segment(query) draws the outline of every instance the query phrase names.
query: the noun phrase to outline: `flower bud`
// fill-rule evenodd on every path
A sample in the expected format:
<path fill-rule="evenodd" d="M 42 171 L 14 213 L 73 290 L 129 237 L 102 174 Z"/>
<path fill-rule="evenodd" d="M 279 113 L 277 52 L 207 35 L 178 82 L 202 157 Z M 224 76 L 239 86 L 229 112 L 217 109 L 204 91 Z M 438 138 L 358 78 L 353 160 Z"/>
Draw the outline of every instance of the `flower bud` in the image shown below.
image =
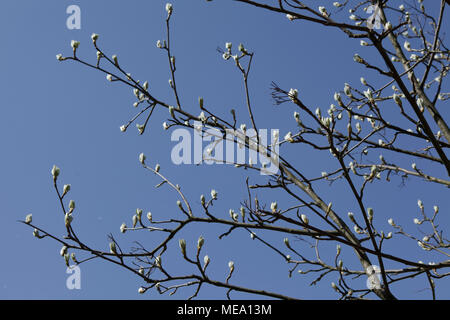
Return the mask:
<path fill-rule="evenodd" d="M 75 202 L 74 200 L 70 200 L 69 203 L 69 208 L 70 210 L 68 211 L 72 212 L 75 208 Z"/>
<path fill-rule="evenodd" d="M 72 213 L 71 215 L 68 211 L 65 215 L 64 222 L 65 222 L 65 226 L 68 227 L 69 227 L 72 221 L 73 221 L 73 218 Z"/>
<path fill-rule="evenodd" d="M 302 222 L 307 225 L 308 223 L 309 225 L 309 220 L 307 216 L 304 214 L 302 214 L 301 217 Z"/>
<path fill-rule="evenodd" d="M 141 286 L 138 290 L 138 293 L 141 294 L 145 293 L 145 289 L 142 287 Z"/>
<path fill-rule="evenodd" d="M 332 281 L 331 286 L 336 292 L 339 292 L 337 285 L 333 282 Z"/>
<path fill-rule="evenodd" d="M 394 220 L 391 218 L 389 218 L 388 221 L 389 225 L 394 226 L 395 226 Z"/>
<path fill-rule="evenodd" d="M 298 90 L 296 89 L 291 88 L 288 94 L 291 100 L 294 100 L 298 98 Z"/>
<path fill-rule="evenodd" d="M 121 233 L 125 233 L 127 229 L 127 227 L 125 223 L 122 223 L 121 227 L 120 225 L 120 231 Z"/>
<path fill-rule="evenodd" d="M 117 251 L 115 242 L 110 242 L 109 246 L 110 248 L 110 252 L 113 254 L 117 254 Z"/>
<path fill-rule="evenodd" d="M 59 176 L 60 172 L 60 169 L 55 165 L 54 165 L 51 171 L 51 173 L 53 177 L 54 180 L 57 180 L 55 179 Z"/>
<path fill-rule="evenodd" d="M 271 205 L 271 211 L 274 213 L 276 213 L 278 209 L 277 202 L 272 202 Z"/>
<path fill-rule="evenodd" d="M 353 58 L 355 62 L 360 63 L 364 63 L 364 60 L 357 54 L 355 54 Z"/>
<path fill-rule="evenodd" d="M 179 241 L 179 245 L 182 253 L 184 257 L 186 254 L 186 241 L 184 239 L 180 239 Z"/>
<path fill-rule="evenodd" d="M 204 267 L 205 269 L 210 262 L 210 259 L 208 255 L 205 255 L 204 260 Z"/>
<path fill-rule="evenodd" d="M 289 132 L 285 135 L 284 139 L 289 142 L 292 143 L 294 142 L 294 140 L 291 132 Z"/>
<path fill-rule="evenodd" d="M 70 190 L 71 189 L 71 185 L 69 184 L 67 184 L 63 186 L 63 195 L 67 194 Z"/>
<path fill-rule="evenodd" d="M 30 224 L 32 221 L 32 214 L 28 214 L 25 218 L 25 222 L 26 224 Z"/>
<path fill-rule="evenodd" d="M 200 196 L 201 203 L 203 207 L 204 206 L 206 202 L 205 197 L 203 194 Z"/>
<path fill-rule="evenodd" d="M 286 17 L 291 21 L 295 20 L 295 16 L 291 15 L 292 14 L 287 14 Z"/>
<path fill-rule="evenodd" d="M 37 238 L 41 238 L 40 234 L 39 233 L 38 229 L 35 228 L 33 231 L 33 236 Z"/>
<path fill-rule="evenodd" d="M 229 261 L 228 266 L 230 270 L 230 272 L 233 272 L 234 270 L 234 262 L 233 261 Z"/>
<path fill-rule="evenodd" d="M 146 156 L 145 157 L 144 153 L 141 153 L 139 156 L 139 162 L 144 165 L 145 164 Z"/>
<path fill-rule="evenodd" d="M 99 37 L 99 35 L 95 33 L 94 32 L 91 36 L 91 38 L 94 44 L 96 42 Z"/>
<path fill-rule="evenodd" d="M 69 261 L 70 257 L 69 253 L 66 253 L 64 256 L 65 262 L 68 267 L 69 265 Z"/>
<path fill-rule="evenodd" d="M 217 200 L 218 195 L 217 191 L 213 189 L 212 191 L 211 189 L 211 196 L 213 200 Z"/>
<path fill-rule="evenodd" d="M 160 255 L 156 257 L 155 260 L 155 265 L 160 268 L 161 268 L 162 264 L 162 260 Z"/>
<path fill-rule="evenodd" d="M 197 248 L 199 251 L 202 247 L 204 243 L 204 238 L 201 236 L 200 236 L 197 243 Z"/>
<path fill-rule="evenodd" d="M 368 219 L 371 224 L 373 220 L 373 213 L 374 215 L 373 210 L 372 208 L 368 208 Z"/>
<path fill-rule="evenodd" d="M 71 47 L 75 50 L 79 47 L 80 43 L 79 41 L 73 40 L 71 42 Z"/>
<path fill-rule="evenodd" d="M 63 256 L 67 253 L 67 248 L 68 250 L 67 246 L 64 245 L 61 249 L 60 251 L 60 255 Z"/>
<path fill-rule="evenodd" d="M 287 245 L 285 246 L 289 248 L 290 246 L 289 239 L 288 238 L 284 238 L 283 240 L 285 245 Z"/>
<path fill-rule="evenodd" d="M 422 209 L 423 209 L 423 202 L 419 199 L 417 203 L 419 208 Z"/>

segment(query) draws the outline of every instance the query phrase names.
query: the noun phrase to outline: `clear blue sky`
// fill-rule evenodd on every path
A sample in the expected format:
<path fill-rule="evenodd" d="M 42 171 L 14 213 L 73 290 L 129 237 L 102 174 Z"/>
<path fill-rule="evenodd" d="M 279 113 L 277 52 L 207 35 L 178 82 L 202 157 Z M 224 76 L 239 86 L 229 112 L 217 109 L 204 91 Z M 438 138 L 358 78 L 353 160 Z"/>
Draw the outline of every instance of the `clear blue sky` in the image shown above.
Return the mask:
<path fill-rule="evenodd" d="M 169 78 L 166 57 L 155 45 L 157 40 L 164 38 L 165 1 L 5 0 L 0 3 L 0 25 L 2 44 L 0 52 L 0 102 L 1 108 L 0 145 L 2 150 L 0 176 L 0 298 L 51 299 L 151 299 L 170 298 L 153 292 L 142 296 L 136 293 L 141 281 L 126 271 L 105 262 L 94 261 L 82 265 L 82 290 L 66 289 L 66 268 L 57 242 L 32 238 L 32 230 L 16 221 L 33 212 L 33 222 L 58 235 L 64 235 L 63 220 L 52 185 L 50 170 L 54 163 L 61 168 L 61 182 L 73 185 L 70 197 L 77 202 L 75 226 L 79 236 L 94 247 L 107 249 L 107 234 L 111 231 L 126 248 L 135 239 L 152 242 L 147 233 L 119 234 L 119 226 L 124 221 L 129 224 L 137 206 L 151 212 L 159 220 L 177 211 L 175 194 L 165 188 L 153 189 L 159 181 L 141 167 L 137 160 L 139 152 L 145 152 L 150 164 L 161 163 L 163 173 L 182 186 L 193 203 L 198 206 L 200 194 L 208 194 L 212 188 L 218 189 L 220 201 L 213 207 L 217 216 L 228 217 L 229 208 L 238 209 L 246 196 L 244 185 L 246 175 L 252 175 L 255 182 L 262 181 L 260 177 L 232 167 L 218 166 L 174 166 L 170 160 L 170 132 L 163 131 L 161 124 L 168 116 L 166 111 L 157 111 L 143 137 L 138 135 L 135 127 L 122 134 L 118 128 L 132 117 L 134 97 L 130 89 L 107 81 L 104 75 L 73 63 L 58 63 L 55 54 L 71 55 L 71 39 L 80 40 L 79 57 L 96 61 L 90 38 L 92 32 L 100 34 L 99 45 L 110 55 L 117 54 L 121 64 L 138 79 L 148 80 L 157 97 L 174 104 L 167 82 Z M 283 89 L 298 88 L 304 101 L 325 111 L 332 102 L 333 92 L 343 89 L 344 81 L 358 86 L 362 75 L 376 84 L 381 84 L 379 76 L 352 62 L 355 51 L 368 58 L 373 57 L 372 49 L 360 47 L 359 40 L 350 40 L 340 32 L 303 22 L 293 23 L 284 17 L 231 1 L 173 0 L 174 10 L 172 21 L 173 52 L 177 59 L 177 80 L 184 108 L 198 114 L 197 98 L 203 95 L 206 104 L 228 118 L 231 107 L 236 109 L 242 122 L 249 124 L 240 75 L 230 62 L 224 62 L 216 48 L 230 41 L 236 46 L 241 42 L 255 53 L 250 85 L 258 126 L 262 128 L 279 128 L 282 135 L 295 128 L 292 105 L 274 106 L 270 94 L 270 83 L 275 80 Z M 275 291 L 301 298 L 337 298 L 330 285 L 337 275 L 327 276 L 319 286 L 309 287 L 310 277 L 288 276 L 289 265 L 240 230 L 230 237 L 219 241 L 216 236 L 226 229 L 200 225 L 183 234 L 191 248 L 200 234 L 206 237 L 205 251 L 212 259 L 212 277 L 224 280 L 229 259 L 235 261 L 236 269 L 233 279 L 235 284 Z M 411 221 L 418 215 L 417 199 L 422 199 L 429 211 L 435 203 L 442 209 L 441 227 L 448 230 L 449 221 L 444 219 L 450 205 L 448 190 L 439 185 L 425 184 L 413 178 L 403 187 L 398 177 L 389 184 L 374 183 L 368 196 L 374 209 L 378 229 L 393 231 L 386 221 L 391 216 L 415 232 L 417 228 Z M 329 168 L 329 154 L 312 154 L 307 147 L 297 147 L 280 151 L 312 177 Z M 426 253 L 414 243 L 395 236 L 386 246 L 386 250 L 416 260 L 433 261 L 434 256 Z M 324 184 L 323 198 L 334 203 L 336 210 L 344 213 L 355 210 L 355 203 L 347 200 L 350 191 L 342 183 L 329 188 Z M 422 275 L 418 281 L 414 280 L 391 287 L 400 298 L 431 298 Z M 68 30 L 66 9 L 71 3 L 81 6 L 82 30 Z M 225 291 L 207 286 L 201 291 L 200 298 L 225 298 Z M 450 279 L 437 282 L 438 297 L 450 299 Z M 284 208 L 295 203 L 284 195 L 273 193 L 265 202 L 277 201 Z M 314 254 L 306 243 L 290 238 L 295 247 L 309 255 Z M 335 245 L 323 248 L 323 258 L 331 260 Z M 268 239 L 282 246 L 283 235 L 267 235 Z M 176 254 L 171 258 L 175 268 L 185 268 Z M 183 299 L 192 293 L 182 290 L 171 298 Z M 349 267 L 360 268 L 353 257 L 348 256 Z M 245 294 L 232 293 L 233 298 L 251 298 Z M 450 113 L 441 111 L 447 120 Z M 362 287 L 366 278 L 360 278 Z"/>

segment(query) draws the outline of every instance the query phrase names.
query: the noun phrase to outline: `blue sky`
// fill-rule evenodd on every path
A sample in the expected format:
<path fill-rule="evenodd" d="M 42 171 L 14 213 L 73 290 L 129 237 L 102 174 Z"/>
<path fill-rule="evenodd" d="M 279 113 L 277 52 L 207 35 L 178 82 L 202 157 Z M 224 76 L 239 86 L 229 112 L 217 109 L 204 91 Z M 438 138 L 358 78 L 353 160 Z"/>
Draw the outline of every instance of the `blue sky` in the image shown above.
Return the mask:
<path fill-rule="evenodd" d="M 118 128 L 134 115 L 132 91 L 116 83 L 109 83 L 102 74 L 70 62 L 59 63 L 55 58 L 55 54 L 71 55 L 70 40 L 81 41 L 78 56 L 95 62 L 95 53 L 89 36 L 94 32 L 100 34 L 99 44 L 106 53 L 118 55 L 121 64 L 138 79 L 147 80 L 159 99 L 175 104 L 168 85 L 169 75 L 166 56 L 155 46 L 157 39 L 164 39 L 165 1 L 66 1 L 5 0 L 0 3 L 0 26 L 3 44 L 0 53 L 1 120 L 0 143 L 2 149 L 0 193 L 0 247 L 2 254 L 0 265 L 0 299 L 151 299 L 170 298 L 153 292 L 142 296 L 136 293 L 141 281 L 126 271 L 104 262 L 90 262 L 82 265 L 82 290 L 67 290 L 65 283 L 67 277 L 64 261 L 59 255 L 60 245 L 47 239 L 39 240 L 32 237 L 32 230 L 16 222 L 33 212 L 33 222 L 58 235 L 63 235 L 63 220 L 52 185 L 50 170 L 54 163 L 61 168 L 61 183 L 71 183 L 70 198 L 77 202 L 75 226 L 79 236 L 94 247 L 107 249 L 107 234 L 111 232 L 127 247 L 135 239 L 152 242 L 148 234 L 136 233 L 119 234 L 119 226 L 124 221 L 129 224 L 136 208 L 142 208 L 160 219 L 177 211 L 175 195 L 166 188 L 153 189 L 159 181 L 140 166 L 137 155 L 144 151 L 150 164 L 161 163 L 163 172 L 182 188 L 198 209 L 200 195 L 218 189 L 220 201 L 213 207 L 218 216 L 227 217 L 229 208 L 237 210 L 246 196 L 244 185 L 247 174 L 256 182 L 263 180 L 256 174 L 226 166 L 174 166 L 170 160 L 170 132 L 164 131 L 161 124 L 168 116 L 167 111 L 157 111 L 146 133 L 140 137 L 133 126 L 124 134 Z M 248 123 L 241 77 L 230 60 L 227 64 L 215 49 L 230 41 L 236 46 L 241 42 L 256 54 L 249 83 L 259 128 L 279 128 L 282 134 L 295 129 L 292 105 L 274 106 L 270 93 L 270 83 L 275 80 L 283 89 L 298 88 L 305 102 L 325 111 L 332 102 L 334 92 L 343 88 L 344 81 L 358 86 L 360 76 L 381 85 L 380 76 L 352 62 L 355 51 L 366 57 L 376 59 L 371 49 L 361 47 L 358 40 L 350 40 L 334 29 L 324 29 L 310 23 L 292 22 L 282 16 L 229 1 L 174 0 L 172 23 L 173 52 L 177 60 L 177 82 L 185 109 L 199 114 L 197 98 L 203 96 L 206 104 L 221 115 L 229 117 L 229 109 L 236 108 L 240 121 Z M 234 283 L 308 299 L 337 297 L 329 285 L 337 276 L 327 276 L 320 286 L 308 287 L 311 278 L 295 274 L 289 279 L 287 263 L 239 230 L 233 237 L 217 240 L 223 229 L 198 224 L 183 234 L 191 248 L 200 234 L 206 238 L 205 252 L 212 258 L 212 276 L 224 281 L 228 260 L 236 261 Z M 391 231 L 386 219 L 392 216 L 413 230 L 418 229 L 411 220 L 418 215 L 417 199 L 421 199 L 429 210 L 437 203 L 443 212 L 450 204 L 447 190 L 439 185 L 426 184 L 412 178 L 404 187 L 397 177 L 390 184 L 374 183 L 368 196 L 380 229 Z M 312 176 L 319 175 L 330 163 L 329 154 L 313 154 L 304 146 L 280 151 Z M 386 250 L 416 260 L 433 261 L 436 257 L 426 253 L 414 243 L 398 237 L 386 245 Z M 343 184 L 330 187 L 323 183 L 323 198 L 336 204 L 335 209 L 345 213 L 357 209 Z M 422 278 L 393 286 L 393 292 L 403 298 L 430 298 Z M 81 30 L 68 30 L 66 8 L 73 4 L 81 6 Z M 205 286 L 198 298 L 225 298 L 224 290 Z M 272 193 L 265 202 L 276 201 L 285 208 L 295 203 L 280 193 Z M 449 279 L 437 283 L 437 292 L 441 298 L 450 298 Z M 291 242 L 304 252 L 312 253 L 309 246 L 291 237 Z M 168 260 L 177 268 L 185 268 L 178 254 Z M 284 235 L 269 234 L 267 238 L 281 246 Z M 170 297 L 181 299 L 192 294 L 188 289 Z M 335 246 L 323 248 L 323 255 L 333 254 Z M 234 293 L 233 298 L 252 298 L 248 295 Z M 352 256 L 348 255 L 348 264 L 357 267 Z M 441 227 L 445 230 L 449 222 L 441 220 Z M 441 113 L 448 120 L 448 110 Z"/>

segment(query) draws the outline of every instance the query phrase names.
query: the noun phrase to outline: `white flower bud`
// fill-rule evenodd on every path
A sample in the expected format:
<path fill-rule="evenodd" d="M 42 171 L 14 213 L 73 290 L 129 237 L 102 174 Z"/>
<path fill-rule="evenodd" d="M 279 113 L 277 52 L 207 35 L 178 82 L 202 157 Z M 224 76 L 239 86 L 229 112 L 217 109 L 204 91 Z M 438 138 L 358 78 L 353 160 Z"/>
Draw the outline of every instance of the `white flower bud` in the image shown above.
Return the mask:
<path fill-rule="evenodd" d="M 144 165 L 145 164 L 146 156 L 145 157 L 144 153 L 141 153 L 139 156 L 139 162 Z"/>
<path fill-rule="evenodd" d="M 270 208 L 271 206 L 271 210 L 273 213 L 277 212 L 278 209 L 277 202 L 272 202 Z"/>
<path fill-rule="evenodd" d="M 120 225 L 120 231 L 121 233 L 125 233 L 127 229 L 127 227 L 125 223 L 122 223 L 121 227 Z"/>
<path fill-rule="evenodd" d="M 217 198 L 218 194 L 216 190 L 212 189 L 214 190 L 211 190 L 211 196 L 213 200 L 217 200 Z"/>
<path fill-rule="evenodd" d="M 289 142 L 291 143 L 295 141 L 294 140 L 291 132 L 289 132 L 285 135 L 284 139 Z"/>
<path fill-rule="evenodd" d="M 67 184 L 63 186 L 63 195 L 67 194 L 70 190 L 71 189 L 71 185 L 69 184 Z"/>
<path fill-rule="evenodd" d="M 288 238 L 284 238 L 283 240 L 285 245 L 287 245 L 285 246 L 289 248 L 290 246 L 289 239 Z"/>
<path fill-rule="evenodd" d="M 411 46 L 409 42 L 407 41 L 404 42 L 404 47 L 407 51 L 411 51 Z"/>
<path fill-rule="evenodd" d="M 357 54 L 355 54 L 353 58 L 355 62 L 359 63 L 363 63 L 365 61 Z"/>
<path fill-rule="evenodd" d="M 210 259 L 208 255 L 205 255 L 204 260 L 204 268 L 206 268 L 206 266 L 210 263 Z"/>
<path fill-rule="evenodd" d="M 332 281 L 331 286 L 335 291 L 339 292 L 337 285 L 333 282 Z"/>
<path fill-rule="evenodd" d="M 71 46 L 74 50 L 78 48 L 80 44 L 80 42 L 75 40 L 72 40 L 71 42 Z"/>
<path fill-rule="evenodd" d="M 202 194 L 200 197 L 201 202 L 202 206 L 204 206 L 206 202 L 205 196 Z"/>
<path fill-rule="evenodd" d="M 186 254 L 186 241 L 184 239 L 180 239 L 179 241 L 179 245 L 182 253 L 184 257 Z"/>
<path fill-rule="evenodd" d="M 60 172 L 60 169 L 55 165 L 54 165 L 51 171 L 51 173 L 54 179 L 55 179 L 59 176 Z"/>
<path fill-rule="evenodd" d="M 295 20 L 295 16 L 291 15 L 292 14 L 287 14 L 286 17 L 291 21 Z"/>
<path fill-rule="evenodd" d="M 293 100 L 294 100 L 298 98 L 298 90 L 296 89 L 290 88 L 292 89 L 290 89 L 288 94 L 292 101 Z"/>
<path fill-rule="evenodd" d="M 226 49 L 231 50 L 232 46 L 232 43 L 231 42 L 227 42 L 225 45 Z"/>
<path fill-rule="evenodd" d="M 138 290 L 138 293 L 141 294 L 145 293 L 146 290 L 142 287 L 141 286 Z"/>
<path fill-rule="evenodd" d="M 64 245 L 61 249 L 60 251 L 60 255 L 63 256 L 67 253 L 67 248 L 68 250 L 67 246 Z"/>
<path fill-rule="evenodd" d="M 56 58 L 58 61 L 63 61 L 64 60 L 64 56 L 63 58 L 62 54 L 58 54 L 57 53 Z"/>
<path fill-rule="evenodd" d="M 110 248 L 110 252 L 113 254 L 117 254 L 116 244 L 114 242 L 110 242 L 109 246 Z"/>
<path fill-rule="evenodd" d="M 173 5 L 171 3 L 167 3 L 165 8 L 169 15 L 173 12 Z"/>
<path fill-rule="evenodd" d="M 394 220 L 391 218 L 389 218 L 388 221 L 389 225 L 394 226 L 395 226 Z"/>
<path fill-rule="evenodd" d="M 229 261 L 228 266 L 230 270 L 231 273 L 234 269 L 234 262 L 233 261 Z"/>
<path fill-rule="evenodd" d="M 107 74 L 106 79 L 111 82 L 113 79 L 112 75 L 111 74 Z"/>
<path fill-rule="evenodd" d="M 99 37 L 99 35 L 95 33 L 94 32 L 91 36 L 92 41 L 95 43 Z"/>
<path fill-rule="evenodd" d="M 389 30 L 393 29 L 392 28 L 392 26 L 391 21 L 390 23 L 389 21 L 385 23 L 384 28 L 386 31 Z"/>
<path fill-rule="evenodd" d="M 322 16 L 327 17 L 328 17 L 328 14 L 326 8 L 323 6 L 319 6 L 319 12 L 320 12 Z"/>
<path fill-rule="evenodd" d="M 434 212 L 436 215 L 439 211 L 439 207 L 435 205 L 434 207 L 433 205 Z"/>
<path fill-rule="evenodd" d="M 33 236 L 37 238 L 41 238 L 40 234 L 39 233 L 38 229 L 35 228 L 33 231 Z"/>
<path fill-rule="evenodd" d="M 305 214 L 301 214 L 301 219 L 303 223 L 307 225 L 308 223 L 309 225 L 309 220 L 307 216 Z"/>
<path fill-rule="evenodd" d="M 423 209 L 423 202 L 419 199 L 417 203 L 419 208 L 422 209 Z"/>
<path fill-rule="evenodd" d="M 72 214 L 70 214 L 69 212 L 65 214 L 64 223 L 65 221 L 65 226 L 68 227 L 69 227 L 72 221 L 73 221 L 73 217 Z"/>
<path fill-rule="evenodd" d="M 69 208 L 72 212 L 75 208 L 75 201 L 74 200 L 70 200 L 69 203 Z"/>
<path fill-rule="evenodd" d="M 30 224 L 32 221 L 32 214 L 28 214 L 25 218 L 25 222 L 26 224 Z"/>
<path fill-rule="evenodd" d="M 201 236 L 200 236 L 197 243 L 197 248 L 199 251 L 202 247 L 204 243 L 204 238 Z"/>

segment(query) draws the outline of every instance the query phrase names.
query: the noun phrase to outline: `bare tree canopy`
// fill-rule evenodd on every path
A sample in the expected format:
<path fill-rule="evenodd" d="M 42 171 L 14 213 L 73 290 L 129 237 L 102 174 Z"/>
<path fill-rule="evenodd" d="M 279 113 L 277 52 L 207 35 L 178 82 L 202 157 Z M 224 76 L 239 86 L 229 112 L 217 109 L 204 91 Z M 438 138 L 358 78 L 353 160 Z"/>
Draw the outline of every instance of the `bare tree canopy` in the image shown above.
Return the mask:
<path fill-rule="evenodd" d="M 132 89 L 136 112 L 120 129 L 123 133 L 135 126 L 139 135 L 145 135 L 156 113 L 164 113 L 168 119 L 162 124 L 165 130 L 183 129 L 190 134 L 211 138 L 212 144 L 201 155 L 201 161 L 222 162 L 242 170 L 246 192 L 238 200 L 240 208 L 230 208 L 226 217 L 213 205 L 220 202 L 222 194 L 214 189 L 192 200 L 184 191 L 196 188 L 198 181 L 180 187 L 171 177 L 171 172 L 142 153 L 138 159 L 144 170 L 151 173 L 157 188 L 170 188 L 178 208 L 158 216 L 137 208 L 131 224 L 123 223 L 120 227 L 121 236 L 132 237 L 134 232 L 148 230 L 149 242 L 136 241 L 134 247 L 126 248 L 119 236 L 109 235 L 108 250 L 103 243 L 97 249 L 86 243 L 76 232 L 77 211 L 74 200 L 68 200 L 70 188 L 57 165 L 52 168 L 53 185 L 64 221 L 64 236 L 59 236 L 34 223 L 30 214 L 23 222 L 32 228 L 35 237 L 52 239 L 60 244 L 65 263 L 79 265 L 92 260 L 103 260 L 121 267 L 143 281 L 138 293 L 155 291 L 165 295 L 181 291 L 190 299 L 195 298 L 204 286 L 223 288 L 225 297 L 232 298 L 232 292 L 242 292 L 279 299 L 308 299 L 307 291 L 299 289 L 297 296 L 286 295 L 281 288 L 266 291 L 264 278 L 256 289 L 233 281 L 233 276 L 240 271 L 237 261 L 229 261 L 226 274 L 218 272 L 214 264 L 220 252 L 206 256 L 204 247 L 209 243 L 245 232 L 247 240 L 263 245 L 268 253 L 263 259 L 280 259 L 280 271 L 292 278 L 292 286 L 297 286 L 296 277 L 307 277 L 312 285 L 324 285 L 335 291 L 337 299 L 401 299 L 394 289 L 397 283 L 421 278 L 421 289 L 425 288 L 433 300 L 439 298 L 436 286 L 450 275 L 450 243 L 446 235 L 448 208 L 439 208 L 439 197 L 431 204 L 413 197 L 418 209 L 409 226 L 398 223 L 397 218 L 403 214 L 404 203 L 391 203 L 395 215 L 386 219 L 373 200 L 384 201 L 373 186 L 396 183 L 407 189 L 411 181 L 425 189 L 431 185 L 448 190 L 450 183 L 448 108 L 448 78 L 450 54 L 445 42 L 444 24 L 448 17 L 448 0 L 435 1 L 439 12 L 429 12 L 426 1 L 411 1 L 398 5 L 396 1 L 354 1 L 326 2 L 327 6 L 319 6 L 318 1 L 278 0 L 233 0 L 236 9 L 251 7 L 256 13 L 271 12 L 270 19 L 284 19 L 297 33 L 299 25 L 339 31 L 343 37 L 370 49 L 373 55 L 369 57 L 355 53 L 352 68 L 363 68 L 369 77 L 361 77 L 360 83 L 345 83 L 342 88 L 336 88 L 329 108 L 321 108 L 299 87 L 282 85 L 284 79 L 274 79 L 270 86 L 271 108 L 287 108 L 294 115 L 286 121 L 286 128 L 295 128 L 285 134 L 272 129 L 266 137 L 257 118 L 265 111 L 253 104 L 253 96 L 268 92 L 254 92 L 250 76 L 255 68 L 264 68 L 253 59 L 257 53 L 245 45 L 228 42 L 216 51 L 230 67 L 235 69 L 241 82 L 245 108 L 222 111 L 201 96 L 194 107 L 182 99 L 192 94 L 183 90 L 183 83 L 176 80 L 180 67 L 175 57 L 172 34 L 179 30 L 176 7 L 167 3 L 164 14 L 165 39 L 157 42 L 155 49 L 167 56 L 173 105 L 147 82 L 136 79 L 119 58 L 102 49 L 102 37 L 92 33 L 91 42 L 97 53 L 97 57 L 85 56 L 79 41 L 72 41 L 70 55 L 57 54 L 58 61 L 79 65 L 103 74 L 109 82 Z M 217 148 L 226 142 L 254 156 L 244 163 L 218 157 Z M 215 238 L 198 235 L 197 243 L 190 243 L 179 235 L 195 223 L 219 231 Z M 320 175 L 300 159 L 304 152 L 327 160 Z M 337 189 L 346 190 L 348 197 L 337 202 L 328 200 Z M 180 253 L 186 268 L 176 268 L 170 261 Z M 289 203 L 275 200 L 280 193 L 290 199 Z M 334 71 L 318 69 L 324 76 Z M 246 119 L 248 124 L 240 124 L 238 119 Z"/>

